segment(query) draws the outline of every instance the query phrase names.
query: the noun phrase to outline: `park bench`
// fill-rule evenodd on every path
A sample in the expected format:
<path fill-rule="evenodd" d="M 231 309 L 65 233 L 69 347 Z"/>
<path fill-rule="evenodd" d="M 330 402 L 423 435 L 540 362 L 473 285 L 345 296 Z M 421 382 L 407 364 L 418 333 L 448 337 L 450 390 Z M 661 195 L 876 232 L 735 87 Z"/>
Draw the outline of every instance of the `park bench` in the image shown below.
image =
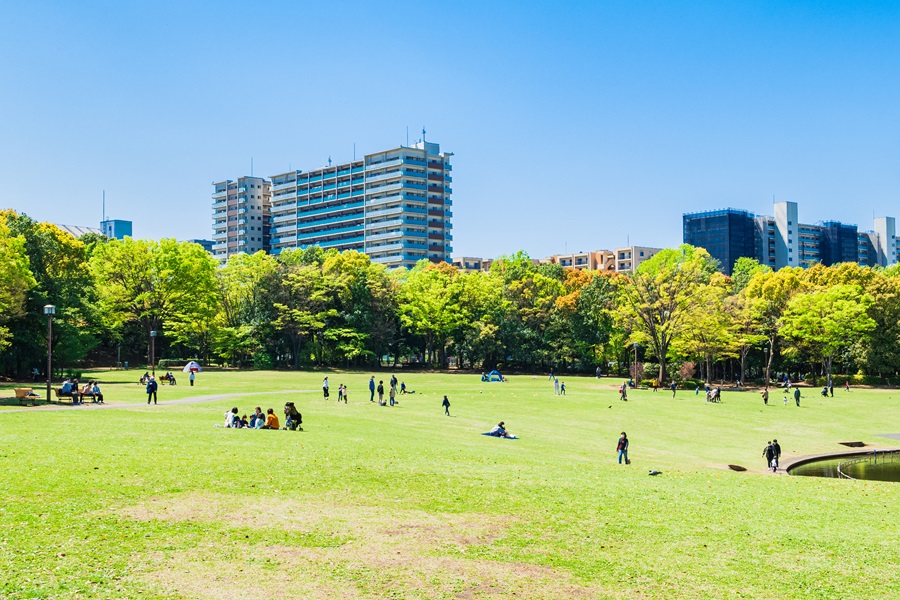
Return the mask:
<path fill-rule="evenodd" d="M 35 403 L 35 401 L 39 400 L 39 397 L 32 395 L 33 391 L 32 388 L 14 388 L 15 396 L 19 403 L 19 404 L 30 405 Z"/>

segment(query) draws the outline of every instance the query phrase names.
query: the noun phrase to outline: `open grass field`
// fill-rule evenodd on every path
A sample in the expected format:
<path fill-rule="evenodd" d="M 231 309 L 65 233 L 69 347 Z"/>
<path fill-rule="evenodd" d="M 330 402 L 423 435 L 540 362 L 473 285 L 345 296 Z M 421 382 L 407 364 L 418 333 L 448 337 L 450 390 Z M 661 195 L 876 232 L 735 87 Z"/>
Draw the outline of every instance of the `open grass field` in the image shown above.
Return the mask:
<path fill-rule="evenodd" d="M 722 404 L 708 404 L 692 391 L 631 392 L 627 403 L 617 400 L 617 380 L 565 377 L 568 395 L 557 398 L 545 377 L 513 376 L 510 382 L 483 384 L 473 375 L 401 374 L 414 395 L 401 397 L 399 407 L 380 407 L 368 401 L 368 373 L 329 372 L 333 401 L 324 402 L 320 387 L 323 373 L 209 372 L 200 374 L 193 389 L 181 373 L 179 386 L 160 386 L 158 406 L 147 406 L 138 371 L 99 372 L 109 407 L 0 408 L 0 598 L 752 598 L 900 598 L 900 484 L 828 480 L 767 474 L 761 453 L 767 439 L 778 438 L 785 452 L 783 459 L 845 449 L 837 442 L 858 440 L 887 449 L 900 444 L 877 434 L 900 433 L 900 390 L 836 390 L 832 400 L 805 389 L 801 409 L 775 395 L 766 408 L 756 392 L 725 392 Z M 233 405 L 249 415 L 255 405 L 280 411 L 287 400 L 295 401 L 303 414 L 305 432 L 233 430 L 213 427 Z M 616 464 L 615 444 L 623 429 L 631 441 L 631 466 Z M 519 441 L 479 436 L 502 419 Z M 350 387 L 349 405 L 334 402 L 341 381 Z M 440 407 L 443 393 L 451 397 L 451 418 Z M 749 468 L 744 474 L 727 470 L 729 462 Z M 12 385 L 5 385 L 0 396 L 12 396 Z"/>

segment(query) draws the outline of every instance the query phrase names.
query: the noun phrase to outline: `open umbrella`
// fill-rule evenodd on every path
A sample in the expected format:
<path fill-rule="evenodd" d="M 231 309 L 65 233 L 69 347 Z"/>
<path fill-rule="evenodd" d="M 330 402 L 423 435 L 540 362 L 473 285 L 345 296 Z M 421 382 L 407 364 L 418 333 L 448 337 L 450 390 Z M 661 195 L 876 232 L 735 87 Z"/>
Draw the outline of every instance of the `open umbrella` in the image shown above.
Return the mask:
<path fill-rule="evenodd" d="M 195 361 L 189 361 L 184 367 L 182 371 L 186 373 L 191 372 L 202 372 L 202 368 L 201 368 L 200 364 Z"/>

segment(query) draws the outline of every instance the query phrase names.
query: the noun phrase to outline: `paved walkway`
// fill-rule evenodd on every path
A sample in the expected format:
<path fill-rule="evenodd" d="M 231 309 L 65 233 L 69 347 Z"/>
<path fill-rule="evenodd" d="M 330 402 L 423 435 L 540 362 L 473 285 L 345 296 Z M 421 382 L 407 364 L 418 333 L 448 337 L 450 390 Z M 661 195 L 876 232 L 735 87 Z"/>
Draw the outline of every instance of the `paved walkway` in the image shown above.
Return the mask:
<path fill-rule="evenodd" d="M 251 396 L 321 392 L 321 390 L 281 390 L 268 392 L 251 392 L 228 394 L 221 394 L 198 396 L 158 402 L 158 406 L 180 405 L 211 402 L 235 398 L 241 398 Z M 149 406 L 141 402 L 122 404 L 100 404 L 88 403 L 78 406 L 50 404 L 43 404 L 38 406 L 15 408 L 7 410 L 0 410 L 0 415 L 7 413 L 62 410 L 92 410 L 122 408 L 137 408 Z"/>

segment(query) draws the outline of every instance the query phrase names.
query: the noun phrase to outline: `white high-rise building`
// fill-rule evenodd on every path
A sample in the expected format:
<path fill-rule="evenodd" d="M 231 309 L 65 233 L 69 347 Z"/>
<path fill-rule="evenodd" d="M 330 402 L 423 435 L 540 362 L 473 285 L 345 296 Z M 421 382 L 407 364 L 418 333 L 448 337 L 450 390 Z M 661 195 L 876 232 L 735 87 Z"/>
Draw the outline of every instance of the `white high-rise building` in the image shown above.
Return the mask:
<path fill-rule="evenodd" d="M 239 253 L 252 254 L 259 251 L 269 252 L 269 243 L 271 183 L 264 178 L 256 177 L 241 177 L 237 181 L 227 180 L 214 183 L 213 202 L 213 241 L 212 252 L 217 259 L 224 262 L 232 255 Z"/>

